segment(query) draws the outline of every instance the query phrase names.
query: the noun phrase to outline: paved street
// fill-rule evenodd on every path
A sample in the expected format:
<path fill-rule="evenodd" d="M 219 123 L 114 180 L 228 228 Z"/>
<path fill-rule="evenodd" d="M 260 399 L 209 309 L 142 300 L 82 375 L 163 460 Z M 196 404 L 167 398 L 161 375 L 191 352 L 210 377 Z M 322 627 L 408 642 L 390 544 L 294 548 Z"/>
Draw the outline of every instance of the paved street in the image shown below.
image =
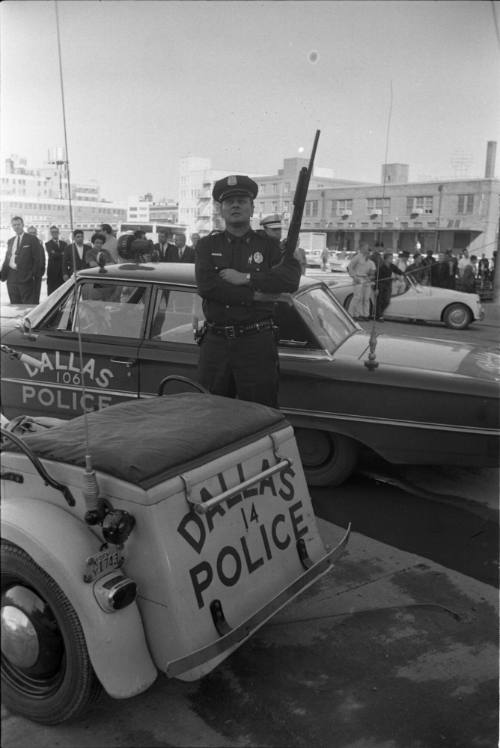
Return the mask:
<path fill-rule="evenodd" d="M 104 698 L 82 722 L 45 729 L 6 713 L 3 719 L 3 748 L 32 748 L 118 746 L 252 746 L 349 748 L 356 746 L 403 748 L 410 746 L 467 748 L 497 745 L 497 590 L 411 553 L 405 553 L 354 531 L 347 552 L 333 573 L 272 621 L 233 656 L 201 682 L 188 684 L 159 678 L 149 691 L 124 703 Z M 321 533 L 327 542 L 334 543 L 342 530 L 320 520 Z"/>
<path fill-rule="evenodd" d="M 339 489 L 316 489 L 311 493 L 325 543 L 334 544 L 349 520 L 354 525 L 347 551 L 332 573 L 286 609 L 221 666 L 199 682 L 185 683 L 160 677 L 147 692 L 123 703 L 104 697 L 84 719 L 76 723 L 46 729 L 2 710 L 2 748 L 79 748 L 113 746 L 128 748 L 207 746 L 366 748 L 489 748 L 498 744 L 498 470 L 407 467 L 392 471 L 385 466 L 362 465 L 362 471 Z M 498 344 L 499 306 L 487 303 L 485 320 L 462 332 L 436 326 L 385 322 L 379 332 L 480 341 L 488 346 Z"/>

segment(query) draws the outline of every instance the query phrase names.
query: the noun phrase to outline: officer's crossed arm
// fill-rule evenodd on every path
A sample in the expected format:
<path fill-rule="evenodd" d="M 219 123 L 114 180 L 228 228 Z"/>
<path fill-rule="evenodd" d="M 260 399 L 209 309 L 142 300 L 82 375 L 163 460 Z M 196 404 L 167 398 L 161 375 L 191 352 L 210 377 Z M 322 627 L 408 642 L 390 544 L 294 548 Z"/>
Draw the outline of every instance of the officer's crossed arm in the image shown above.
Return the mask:
<path fill-rule="evenodd" d="M 212 262 L 210 249 L 202 239 L 198 244 L 195 265 L 195 270 L 198 292 L 201 297 L 222 303 L 226 305 L 235 305 L 250 306 L 253 301 L 253 291 L 248 284 L 248 275 L 229 268 L 219 271 L 215 269 Z M 233 276 L 242 276 L 243 282 L 236 283 L 232 280 L 223 277 L 223 273 L 229 273 L 229 277 Z"/>

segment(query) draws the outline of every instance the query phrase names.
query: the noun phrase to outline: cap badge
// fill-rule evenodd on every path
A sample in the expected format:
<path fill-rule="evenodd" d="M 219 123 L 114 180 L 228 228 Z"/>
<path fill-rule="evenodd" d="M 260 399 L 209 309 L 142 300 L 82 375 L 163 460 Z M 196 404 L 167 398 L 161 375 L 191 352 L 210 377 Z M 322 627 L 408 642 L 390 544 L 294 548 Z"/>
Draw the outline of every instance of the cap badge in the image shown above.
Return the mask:
<path fill-rule="evenodd" d="M 253 261 L 257 264 L 261 264 L 263 261 L 263 256 L 261 252 L 255 252 L 253 255 Z"/>
<path fill-rule="evenodd" d="M 227 185 L 230 186 L 236 186 L 238 182 L 237 181 L 237 177 L 233 175 L 232 175 L 227 178 Z"/>

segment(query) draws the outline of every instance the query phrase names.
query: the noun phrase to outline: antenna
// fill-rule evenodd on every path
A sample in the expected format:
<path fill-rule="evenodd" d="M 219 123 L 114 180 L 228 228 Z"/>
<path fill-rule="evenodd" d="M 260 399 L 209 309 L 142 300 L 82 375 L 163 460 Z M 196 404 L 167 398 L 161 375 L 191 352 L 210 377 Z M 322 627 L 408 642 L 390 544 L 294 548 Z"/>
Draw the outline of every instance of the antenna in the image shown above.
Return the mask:
<path fill-rule="evenodd" d="M 83 404 L 83 411 L 85 434 L 85 479 L 84 496 L 88 511 L 94 513 L 98 512 L 99 494 L 96 475 L 92 465 L 87 411 Z M 58 6 L 58 1 L 54 0 L 56 20 L 60 82 L 63 120 L 65 149 L 65 158 L 63 162 L 66 167 L 66 174 L 68 189 L 68 203 L 71 234 L 73 235 L 73 220 L 71 196 L 71 188 L 66 118 L 61 45 Z M 82 403 L 86 402 L 83 363 L 83 352 L 79 308 L 79 298 L 80 288 L 75 280 L 75 314 L 79 352 L 80 378 L 83 396 Z M 76 276 L 76 249 L 73 243 L 72 249 L 73 259 L 73 271 Z"/>

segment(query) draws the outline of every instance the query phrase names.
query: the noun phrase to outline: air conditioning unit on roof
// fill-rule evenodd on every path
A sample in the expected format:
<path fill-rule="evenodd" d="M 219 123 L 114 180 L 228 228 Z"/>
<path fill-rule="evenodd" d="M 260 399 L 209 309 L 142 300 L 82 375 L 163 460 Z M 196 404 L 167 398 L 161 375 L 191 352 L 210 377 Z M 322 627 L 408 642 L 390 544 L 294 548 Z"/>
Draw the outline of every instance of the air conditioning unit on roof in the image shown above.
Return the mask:
<path fill-rule="evenodd" d="M 342 217 L 346 218 L 352 215 L 352 210 L 347 209 L 343 209 L 341 212 Z"/>

